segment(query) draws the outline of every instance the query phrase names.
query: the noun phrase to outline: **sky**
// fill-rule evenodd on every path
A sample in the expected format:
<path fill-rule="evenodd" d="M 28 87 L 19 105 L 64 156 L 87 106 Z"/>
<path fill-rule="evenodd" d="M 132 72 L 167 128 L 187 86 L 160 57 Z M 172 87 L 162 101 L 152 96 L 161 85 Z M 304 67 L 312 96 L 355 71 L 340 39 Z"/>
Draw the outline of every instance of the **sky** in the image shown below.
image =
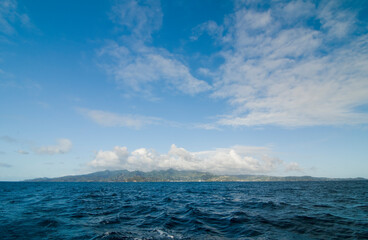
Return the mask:
<path fill-rule="evenodd" d="M 169 169 L 206 171 L 218 174 L 261 174 L 279 176 L 368 177 L 368 1 L 224 1 L 220 0 L 146 1 L 82 1 L 0 0 L 0 180 L 7 181 L 88 173 L 97 171 L 122 169 L 147 171 Z"/>

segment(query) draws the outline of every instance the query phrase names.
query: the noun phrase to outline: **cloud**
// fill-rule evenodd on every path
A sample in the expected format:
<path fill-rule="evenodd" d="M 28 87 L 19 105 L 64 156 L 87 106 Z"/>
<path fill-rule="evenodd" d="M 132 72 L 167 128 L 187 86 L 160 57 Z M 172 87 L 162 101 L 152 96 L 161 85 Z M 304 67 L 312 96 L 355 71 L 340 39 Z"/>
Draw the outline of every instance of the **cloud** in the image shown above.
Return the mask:
<path fill-rule="evenodd" d="M 0 32 L 1 32 L 8 35 L 14 34 L 16 32 L 12 25 L 12 24 L 15 20 L 17 18 L 17 14 L 16 11 L 17 5 L 16 1 L 10 0 L 5 0 L 0 2 Z"/>
<path fill-rule="evenodd" d="M 348 10 L 341 9 L 338 2 L 330 1 L 323 1 L 320 6 L 318 10 L 318 16 L 322 25 L 323 29 L 327 30 L 329 37 L 334 38 L 340 38 L 345 37 L 355 30 L 356 26 L 355 27 L 356 19 L 356 13 Z"/>
<path fill-rule="evenodd" d="M 218 124 L 208 123 L 197 123 L 199 124 L 194 124 L 193 127 L 194 128 L 202 129 L 207 130 L 221 130 L 221 128 L 219 128 Z"/>
<path fill-rule="evenodd" d="M 89 165 L 97 168 L 108 169 L 118 169 L 122 168 L 123 161 L 124 161 L 128 158 L 129 154 L 129 153 L 126 147 L 120 147 L 116 146 L 112 151 L 101 151 L 97 152 L 97 153 L 94 160 L 89 163 Z"/>
<path fill-rule="evenodd" d="M 162 20 L 163 14 L 161 10 L 160 3 L 159 1 L 139 1 L 131 0 L 129 1 L 125 1 L 116 5 L 113 7 L 111 17 L 113 21 L 117 23 L 124 28 L 123 30 L 127 31 L 129 35 L 133 38 L 147 41 L 151 40 L 152 33 L 160 29 L 162 24 Z"/>
<path fill-rule="evenodd" d="M 281 160 L 275 157 L 270 156 L 272 153 L 269 148 L 263 147 L 236 146 L 229 148 L 221 148 L 213 150 L 196 152 L 190 152 L 183 148 L 180 148 L 173 144 L 167 154 L 161 154 L 152 149 L 142 148 L 129 152 L 127 148 L 116 146 L 112 151 L 105 151 L 101 150 L 96 153 L 95 159 L 88 163 L 89 166 L 100 169 L 122 169 L 147 171 L 173 168 L 179 170 L 191 170 L 206 171 L 214 173 L 227 174 L 247 174 L 268 173 L 273 172 L 286 167 L 289 171 L 296 170 L 298 165 L 294 162 L 289 166 Z"/>
<path fill-rule="evenodd" d="M 2 136 L 1 135 L 0 140 L 10 143 L 14 143 L 18 142 L 18 140 L 12 137 L 8 136 L 4 135 L 6 136 Z"/>
<path fill-rule="evenodd" d="M 125 29 L 121 42 L 111 42 L 98 52 L 100 59 L 100 65 L 106 72 L 112 76 L 119 87 L 126 90 L 126 94 L 131 95 L 140 93 L 149 98 L 153 98 L 153 92 L 158 83 L 170 89 L 175 89 L 183 93 L 191 95 L 206 91 L 212 88 L 205 81 L 198 79 L 191 74 L 189 67 L 177 56 L 162 48 L 158 48 L 149 46 L 152 33 L 160 29 L 163 15 L 160 6 L 157 1 L 143 3 L 135 1 L 128 1 L 123 4 L 117 5 L 113 8 L 113 19 Z"/>
<path fill-rule="evenodd" d="M 68 139 L 60 139 L 58 140 L 57 141 L 57 145 L 45 146 L 40 147 L 35 150 L 36 153 L 41 154 L 46 154 L 51 155 L 58 154 L 62 154 L 66 153 L 70 151 L 72 147 L 72 142 Z"/>
<path fill-rule="evenodd" d="M 292 163 L 286 163 L 284 164 L 285 168 L 286 173 L 287 172 L 292 171 L 299 172 L 303 172 L 304 170 L 300 167 L 298 163 L 294 162 L 290 162 Z"/>
<path fill-rule="evenodd" d="M 16 29 L 16 25 L 24 28 L 31 28 L 33 27 L 31 23 L 28 15 L 24 13 L 20 13 L 18 10 L 17 3 L 15 0 L 2 0 L 0 3 L 0 33 L 10 36 L 15 34 L 17 33 Z"/>
<path fill-rule="evenodd" d="M 13 166 L 6 163 L 1 163 L 0 161 L 0 167 L 5 168 L 9 168 Z"/>
<path fill-rule="evenodd" d="M 205 33 L 210 34 L 208 35 L 215 37 L 213 38 L 218 38 L 222 36 L 223 34 L 224 29 L 223 26 L 219 26 L 216 22 L 209 20 L 211 21 L 208 21 L 199 25 L 192 30 L 192 36 L 189 38 L 192 40 L 198 40 L 199 37 Z"/>
<path fill-rule="evenodd" d="M 99 110 L 79 109 L 78 111 L 82 114 L 98 124 L 103 126 L 110 127 L 129 127 L 138 129 L 144 126 L 149 125 L 154 125 L 159 124 L 163 122 L 163 120 L 159 118 L 137 115 L 123 115 Z"/>
<path fill-rule="evenodd" d="M 200 26 L 213 36 L 217 36 L 216 41 L 222 44 L 222 50 L 216 54 L 221 55 L 225 62 L 211 73 L 214 78 L 213 97 L 225 99 L 233 108 L 232 112 L 220 117 L 216 124 L 221 125 L 239 126 L 276 125 L 290 127 L 323 125 L 368 124 L 368 114 L 363 111 L 358 111 L 359 107 L 368 104 L 368 44 L 367 24 L 358 23 L 356 11 L 342 9 L 337 2 L 323 2 L 317 6 L 311 1 L 292 1 L 286 4 L 279 2 L 272 3 L 270 7 L 264 9 L 255 7 L 251 4 L 247 5 L 238 4 L 235 13 L 226 17 L 222 26 L 210 22 Z M 309 24 L 314 21 L 321 26 Z"/>
<path fill-rule="evenodd" d="M 17 153 L 24 155 L 26 155 L 30 153 L 27 151 L 22 150 L 18 150 Z"/>

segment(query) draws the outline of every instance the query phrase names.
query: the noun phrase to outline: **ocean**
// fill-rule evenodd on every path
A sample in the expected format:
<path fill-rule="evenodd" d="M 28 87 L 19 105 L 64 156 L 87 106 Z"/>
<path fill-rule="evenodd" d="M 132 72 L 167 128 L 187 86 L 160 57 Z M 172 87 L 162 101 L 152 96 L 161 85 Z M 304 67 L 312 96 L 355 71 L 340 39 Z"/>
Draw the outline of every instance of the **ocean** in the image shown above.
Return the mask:
<path fill-rule="evenodd" d="M 193 183 L 54 183 L 0 182 L 0 239 L 299 239 L 368 239 L 368 181 L 333 181 L 329 182 L 233 182 Z"/>

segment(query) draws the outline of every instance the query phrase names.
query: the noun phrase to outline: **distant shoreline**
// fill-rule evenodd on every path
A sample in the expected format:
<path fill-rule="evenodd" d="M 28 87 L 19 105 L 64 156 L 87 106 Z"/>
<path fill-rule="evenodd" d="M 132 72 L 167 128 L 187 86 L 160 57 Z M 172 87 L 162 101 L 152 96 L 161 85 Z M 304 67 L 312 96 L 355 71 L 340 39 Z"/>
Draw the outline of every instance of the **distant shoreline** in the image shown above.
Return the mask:
<path fill-rule="evenodd" d="M 212 182 L 296 182 L 339 181 L 363 181 L 368 179 L 357 177 L 359 178 L 328 178 L 322 177 L 300 176 L 288 176 L 284 177 L 261 175 L 218 175 L 207 172 L 193 171 L 182 171 L 172 169 L 164 170 L 146 172 L 138 171 L 119 170 L 111 171 L 107 170 L 81 175 L 75 175 L 52 178 L 39 178 L 20 181 L 10 181 L 13 182 L 152 182 L 150 183 L 159 182 L 205 182 L 209 183 Z"/>

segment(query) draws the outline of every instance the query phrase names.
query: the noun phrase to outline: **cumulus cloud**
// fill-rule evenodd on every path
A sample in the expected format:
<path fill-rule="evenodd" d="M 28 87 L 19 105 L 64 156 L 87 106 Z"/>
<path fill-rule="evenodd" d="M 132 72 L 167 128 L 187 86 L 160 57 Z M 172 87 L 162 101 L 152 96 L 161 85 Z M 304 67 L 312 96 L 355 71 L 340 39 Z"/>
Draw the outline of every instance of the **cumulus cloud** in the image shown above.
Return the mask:
<path fill-rule="evenodd" d="M 124 161 L 128 158 L 129 154 L 129 153 L 126 147 L 120 147 L 116 146 L 112 151 L 101 151 L 103 150 L 98 151 L 96 155 L 94 160 L 89 163 L 89 165 L 97 168 L 108 169 L 118 169 L 122 168 L 122 165 Z"/>
<path fill-rule="evenodd" d="M 81 109 L 77 109 L 80 113 L 89 118 L 98 124 L 103 126 L 112 127 L 129 127 L 138 129 L 144 126 L 148 125 L 152 125 L 159 124 L 165 121 L 159 118 L 146 116 L 136 115 L 125 115 L 104 111 L 99 110 Z"/>
<path fill-rule="evenodd" d="M 191 152 L 183 148 L 178 147 L 173 144 L 167 154 L 161 154 L 152 149 L 140 148 L 131 152 L 125 147 L 116 146 L 113 150 L 107 151 L 100 150 L 96 154 L 95 159 L 88 163 L 89 166 L 100 169 L 121 169 L 146 171 L 167 169 L 171 168 L 179 170 L 192 170 L 205 171 L 222 174 L 247 174 L 268 173 L 282 169 L 286 167 L 290 170 L 296 170 L 298 165 L 294 162 L 289 166 L 281 160 L 276 157 L 269 156 L 273 153 L 269 148 L 263 147 L 236 146 L 229 148 L 221 148 L 213 150 L 196 152 Z"/>
<path fill-rule="evenodd" d="M 329 1 L 317 5 L 310 1 L 292 1 L 287 3 L 279 2 L 273 2 L 269 8 L 257 8 L 251 4 L 245 5 L 238 3 L 235 13 L 226 17 L 222 25 L 218 25 L 212 22 L 200 25 L 199 29 L 205 29 L 211 36 L 217 36 L 217 42 L 221 43 L 224 49 L 217 53 L 223 57 L 224 63 L 216 70 L 211 73 L 215 80 L 213 97 L 226 99 L 233 108 L 232 112 L 221 117 L 216 124 L 236 126 L 277 125 L 289 127 L 321 125 L 368 124 L 368 113 L 356 110 L 361 106 L 368 104 L 368 44 L 367 24 L 359 23 L 356 17 L 357 13 L 350 9 L 346 10 L 339 6 L 339 2 Z M 320 23 L 320 28 L 310 24 L 311 20 Z"/>
<path fill-rule="evenodd" d="M 125 29 L 121 43 L 115 42 L 111 42 L 99 51 L 100 62 L 100 66 L 105 69 L 107 73 L 113 76 L 116 82 L 121 89 L 128 87 L 127 94 L 144 93 L 145 96 L 152 97 L 152 92 L 156 83 L 159 82 L 169 88 L 175 89 L 186 94 L 193 95 L 210 89 L 210 87 L 205 81 L 198 79 L 191 74 L 190 70 L 181 59 L 163 48 L 150 47 L 148 44 L 150 42 L 152 33 L 160 29 L 163 15 L 159 3 L 155 1 L 149 1 L 144 3 L 132 0 L 115 6 L 113 10 L 113 19 Z"/>
<path fill-rule="evenodd" d="M 62 154 L 66 153 L 70 151 L 72 147 L 72 142 L 68 139 L 61 139 L 57 140 L 57 145 L 44 146 L 40 147 L 35 150 L 37 154 L 46 154 L 51 155 L 58 154 Z"/>

